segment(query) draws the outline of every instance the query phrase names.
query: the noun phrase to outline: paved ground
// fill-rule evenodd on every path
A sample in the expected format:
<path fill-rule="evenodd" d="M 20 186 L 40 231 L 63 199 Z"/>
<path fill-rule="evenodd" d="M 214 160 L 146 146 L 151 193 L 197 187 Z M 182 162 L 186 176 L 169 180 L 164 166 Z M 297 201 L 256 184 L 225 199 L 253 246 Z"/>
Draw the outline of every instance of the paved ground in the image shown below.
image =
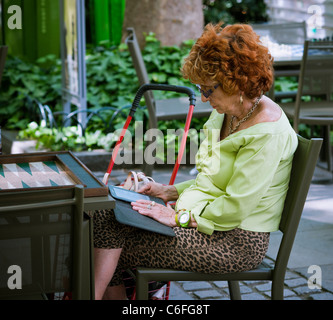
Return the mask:
<path fill-rule="evenodd" d="M 291 255 L 285 280 L 285 290 L 284 294 L 285 300 L 333 300 L 333 184 L 332 175 L 317 167 L 315 172 Z M 220 300 L 229 299 L 227 282 L 223 281 L 207 282 L 186 282 L 179 281 L 171 283 L 170 300 Z M 264 281 L 246 281 L 241 283 L 242 300 L 263 300 L 270 299 L 270 282 Z M 271 236 L 270 245 L 267 255 L 266 262 L 273 263 L 281 236 L 280 232 L 273 232 Z M 168 169 L 155 169 L 152 176 L 157 182 L 168 183 L 171 176 L 172 168 Z M 308 285 L 308 278 L 321 273 L 322 289 L 311 289 Z M 110 183 L 115 184 L 123 181 L 126 174 L 123 170 L 113 170 Z M 193 178 L 190 174 L 190 168 L 180 168 L 175 182 L 178 182 Z M 102 178 L 104 173 L 95 171 L 96 175 Z M 308 270 L 312 265 L 316 270 Z"/>

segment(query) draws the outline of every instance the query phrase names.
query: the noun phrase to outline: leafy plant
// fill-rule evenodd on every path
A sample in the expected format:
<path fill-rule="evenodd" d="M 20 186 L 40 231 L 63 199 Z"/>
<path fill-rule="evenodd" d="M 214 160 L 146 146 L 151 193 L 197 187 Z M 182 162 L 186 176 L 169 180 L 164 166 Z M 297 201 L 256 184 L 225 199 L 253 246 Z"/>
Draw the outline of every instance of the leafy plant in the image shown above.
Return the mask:
<path fill-rule="evenodd" d="M 118 47 L 113 47 L 109 48 L 105 47 L 91 47 L 87 49 L 86 61 L 87 89 L 87 97 L 88 107 L 95 107 L 110 106 L 121 107 L 132 102 L 133 94 L 138 88 L 138 82 L 135 71 L 133 67 L 129 53 L 124 44 L 122 44 Z"/>
<path fill-rule="evenodd" d="M 11 57 L 7 59 L 3 76 L 0 98 L 0 124 L 2 128 L 11 129 L 24 129 L 30 121 L 37 119 L 37 109 L 31 103 L 35 99 L 44 104 L 51 104 L 54 110 L 60 110 L 61 80 L 61 64 L 59 59 L 52 55 L 45 57 L 38 59 L 35 64 L 25 62 L 16 57 Z"/>
<path fill-rule="evenodd" d="M 45 123 L 39 122 L 38 115 L 37 100 L 43 105 L 47 104 L 54 113 L 62 110 L 61 97 L 61 61 L 54 56 L 48 56 L 40 59 L 34 64 L 23 61 L 15 57 L 11 57 L 7 60 L 2 84 L 0 99 L 0 124 L 3 128 L 21 130 L 20 137 L 38 139 L 38 146 L 53 150 L 59 150 L 68 149 L 76 151 L 100 148 L 111 149 L 116 140 L 116 136 L 111 134 L 122 127 L 128 113 L 128 108 L 114 116 L 114 110 L 105 110 L 101 113 L 104 122 L 98 117 L 92 117 L 82 137 L 77 126 L 64 127 L 63 129 L 47 128 Z M 86 58 L 87 80 L 87 101 L 89 110 L 96 110 L 107 107 L 118 109 L 131 104 L 139 87 L 139 82 L 136 75 L 129 52 L 125 44 L 111 47 L 88 47 Z M 180 69 L 183 58 L 187 55 L 193 44 L 192 40 L 186 41 L 180 46 L 162 46 L 153 33 L 146 35 L 146 45 L 143 51 L 143 55 L 151 83 L 165 83 L 176 85 L 193 86 L 186 80 L 182 79 Z M 178 138 L 168 134 L 167 129 L 172 128 L 176 129 L 184 127 L 184 121 L 175 120 L 171 121 L 159 121 L 158 126 L 164 135 L 164 150 L 174 143 L 178 147 Z M 297 88 L 297 82 L 292 78 L 280 78 L 275 82 L 275 91 L 289 91 Z M 175 92 L 154 91 L 156 99 L 169 98 L 177 96 Z M 199 132 L 207 118 L 193 119 L 190 126 Z M 147 111 L 136 111 L 135 120 L 146 121 Z M 111 122 L 113 129 L 111 133 L 105 124 Z M 134 127 L 132 126 L 128 129 L 133 133 Z M 144 106 L 144 98 L 140 103 Z M 58 122 L 58 128 L 62 127 Z M 308 130 L 307 126 L 304 130 Z"/>
<path fill-rule="evenodd" d="M 21 129 L 20 137 L 38 139 L 38 147 L 54 150 L 66 149 L 77 150 L 98 148 L 102 147 L 108 149 L 112 146 L 105 124 L 111 122 L 114 130 L 121 128 L 126 118 L 128 110 L 113 116 L 114 111 L 106 110 L 99 114 L 103 115 L 104 122 L 98 117 L 92 117 L 88 124 L 84 136 L 79 135 L 79 128 L 73 126 L 61 129 L 46 127 L 45 123 L 39 123 L 36 100 L 48 105 L 53 113 L 61 111 L 61 62 L 53 56 L 48 56 L 32 64 L 11 56 L 6 65 L 3 81 L 7 84 L 2 88 L 0 114 L 2 127 L 8 129 Z M 87 103 L 89 109 L 95 111 L 101 108 L 112 107 L 118 109 L 131 104 L 139 87 L 139 82 L 126 44 L 122 45 L 109 47 L 103 46 L 87 48 L 86 62 L 87 76 Z M 143 51 L 143 55 L 151 83 L 163 83 L 192 86 L 187 80 L 182 79 L 180 71 L 182 60 L 188 53 L 193 44 L 192 40 L 186 41 L 180 46 L 162 46 L 153 33 L 146 35 L 146 46 Z M 159 122 L 160 129 L 164 131 L 169 127 L 173 128 L 184 127 L 184 121 Z M 179 95 L 173 92 L 155 91 L 156 99 L 169 98 Z M 137 110 L 134 119 L 144 121 L 147 116 L 147 111 L 141 112 Z M 195 119 L 192 123 L 200 129 L 204 120 Z M 59 121 L 57 127 L 62 128 Z M 144 105 L 143 98 L 140 105 Z M 133 133 L 132 125 L 129 129 Z M 171 137 L 167 137 L 168 142 Z"/>
<path fill-rule="evenodd" d="M 284 92 L 297 91 L 298 85 L 298 81 L 296 77 L 279 77 L 275 79 L 275 85 L 274 90 L 277 92 Z"/>
<path fill-rule="evenodd" d="M 35 122 L 28 123 L 27 129 L 19 131 L 19 137 L 23 139 L 27 138 L 30 139 L 35 139 L 37 142 L 37 148 L 52 150 L 54 151 L 67 150 L 79 151 L 86 150 L 98 149 L 111 150 L 118 138 L 117 132 L 104 134 L 101 130 L 97 130 L 94 132 L 90 132 L 86 131 L 82 137 L 78 126 L 71 126 L 60 129 L 54 128 L 49 128 L 42 124 L 38 124 Z"/>
<path fill-rule="evenodd" d="M 267 13 L 267 8 L 264 0 L 208 0 L 203 0 L 204 14 L 205 22 L 206 24 L 210 22 L 215 23 L 222 21 L 226 24 L 231 24 L 239 22 L 244 23 L 251 23 L 266 22 L 268 18 Z"/>
<path fill-rule="evenodd" d="M 0 126 L 7 129 L 24 129 L 31 120 L 37 120 L 38 113 L 35 104 L 31 101 L 39 101 L 42 105 L 47 104 L 53 112 L 60 111 L 62 107 L 61 102 L 61 61 L 53 55 L 49 55 L 32 63 L 21 60 L 16 57 L 9 57 L 6 62 L 3 78 L 0 99 Z M 126 44 L 120 44 L 119 46 L 107 47 L 100 46 L 96 47 L 89 46 L 86 51 L 87 103 L 87 108 L 96 108 L 111 106 L 119 108 L 132 103 L 139 86 L 139 82 Z M 186 41 L 181 47 L 175 46 L 166 47 L 160 45 L 154 34 L 150 33 L 147 37 L 147 44 L 143 52 L 151 83 L 165 83 L 179 85 L 192 85 L 187 81 L 183 80 L 180 73 L 181 60 L 188 52 L 194 41 Z M 157 98 L 175 96 L 175 93 L 165 92 L 156 92 Z M 36 114 L 32 118 L 32 112 Z"/>

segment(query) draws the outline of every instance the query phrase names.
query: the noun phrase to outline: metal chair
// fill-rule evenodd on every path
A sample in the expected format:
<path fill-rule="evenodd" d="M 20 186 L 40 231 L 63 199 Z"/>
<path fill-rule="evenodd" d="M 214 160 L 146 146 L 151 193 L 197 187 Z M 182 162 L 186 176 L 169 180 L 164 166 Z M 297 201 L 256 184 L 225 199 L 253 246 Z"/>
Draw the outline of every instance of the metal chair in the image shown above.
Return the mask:
<path fill-rule="evenodd" d="M 280 45 L 302 45 L 303 47 L 304 42 L 307 38 L 307 30 L 306 21 L 301 22 L 283 23 L 273 23 L 253 24 L 252 26 L 255 32 L 261 37 L 268 37 L 270 41 Z M 286 68 L 285 66 L 280 66 L 275 63 L 274 68 L 274 75 L 275 79 L 280 77 L 293 76 L 298 77 L 300 72 L 300 65 L 291 65 Z M 271 89 L 268 94 L 270 98 L 277 101 L 281 101 L 283 99 L 295 99 L 297 92 L 295 91 L 274 91 L 274 83 Z"/>
<path fill-rule="evenodd" d="M 289 188 L 285 202 L 279 229 L 283 234 L 274 267 L 271 267 L 263 263 L 257 268 L 253 270 L 236 273 L 222 274 L 208 274 L 165 269 L 137 268 L 137 300 L 147 299 L 147 294 L 148 282 L 152 280 L 159 281 L 228 281 L 230 295 L 231 299 L 240 300 L 241 296 L 238 281 L 264 280 L 268 280 L 272 282 L 272 300 L 283 300 L 284 279 L 289 258 L 305 202 L 322 143 L 322 139 L 314 139 L 308 140 L 298 135 L 298 140 L 299 144 L 294 156 Z"/>
<path fill-rule="evenodd" d="M 164 120 L 185 119 L 187 115 L 188 111 L 189 102 L 187 97 L 158 100 L 154 100 L 154 95 L 152 91 L 147 91 L 144 95 L 149 114 L 149 128 L 157 128 L 157 120 Z M 134 28 L 127 28 L 128 35 L 125 41 L 127 43 L 132 59 L 139 81 L 140 85 L 150 83 L 148 75 L 135 32 Z M 199 117 L 209 116 L 212 110 L 208 103 L 203 103 L 200 99 L 197 99 L 193 115 Z"/>
<path fill-rule="evenodd" d="M 296 99 L 295 103 L 286 103 L 281 105 L 286 114 L 293 122 L 294 131 L 298 132 L 299 128 L 299 124 L 306 124 L 311 126 L 318 125 L 323 128 L 324 145 L 323 150 L 327 163 L 327 167 L 328 171 L 332 171 L 332 155 L 330 137 L 330 128 L 333 124 L 333 42 L 315 42 L 305 41 L 304 46 L 304 50 L 299 79 Z"/>
<path fill-rule="evenodd" d="M 189 101 L 187 97 L 174 98 L 159 100 L 155 100 L 154 95 L 152 91 L 148 91 L 144 93 L 144 96 L 148 112 L 148 125 L 149 129 L 158 128 L 157 124 L 158 120 L 164 120 L 185 119 L 189 109 Z M 134 28 L 127 28 L 128 35 L 125 41 L 127 43 L 131 56 L 135 70 L 139 80 L 140 86 L 144 84 L 150 83 L 148 74 L 136 36 Z M 212 113 L 212 109 L 207 103 L 203 103 L 199 97 L 196 102 L 193 114 L 193 117 L 207 117 Z M 144 170 L 147 175 L 151 175 L 153 165 L 146 165 Z"/>
<path fill-rule="evenodd" d="M 84 187 L 80 185 L 70 187 L 21 191 L 0 191 L 0 270 L 1 274 L 0 283 L 0 299 L 47 299 L 49 294 L 57 292 L 72 292 L 72 299 L 93 299 L 93 282 L 91 269 L 90 256 L 89 219 L 84 217 L 83 208 Z M 22 271 L 22 289 L 9 290 L 7 281 L 11 275 L 6 272 L 11 265 L 18 265 Z"/>

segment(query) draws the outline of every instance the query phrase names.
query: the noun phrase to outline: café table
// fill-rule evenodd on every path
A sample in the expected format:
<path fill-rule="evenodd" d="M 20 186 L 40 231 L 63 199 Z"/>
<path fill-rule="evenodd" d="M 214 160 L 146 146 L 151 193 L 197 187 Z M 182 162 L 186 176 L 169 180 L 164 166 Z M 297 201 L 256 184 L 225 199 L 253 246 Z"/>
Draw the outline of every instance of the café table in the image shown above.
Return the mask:
<path fill-rule="evenodd" d="M 290 44 L 286 45 L 273 43 L 268 41 L 266 44 L 272 55 L 274 59 L 273 63 L 274 71 L 274 81 L 280 77 L 298 77 L 300 73 L 301 66 L 303 57 L 303 52 L 304 46 L 297 44 Z M 297 92 L 275 92 L 274 82 L 271 89 L 268 93 L 268 95 L 271 99 L 275 100 L 276 98 L 280 99 L 286 97 L 295 97 Z M 308 53 L 310 57 L 313 54 L 314 59 L 319 59 L 322 55 L 315 55 L 311 48 Z"/>
<path fill-rule="evenodd" d="M 301 64 L 303 55 L 303 46 L 298 44 L 290 45 L 281 45 L 273 43 L 266 44 L 267 45 L 274 59 L 273 63 L 274 71 L 274 81 L 279 77 L 283 77 L 298 76 L 300 71 Z M 287 93 L 281 92 L 277 94 L 275 92 L 274 82 L 272 86 L 267 95 L 273 100 L 279 95 L 279 97 L 287 96 L 296 96 L 296 92 L 289 92 Z"/>

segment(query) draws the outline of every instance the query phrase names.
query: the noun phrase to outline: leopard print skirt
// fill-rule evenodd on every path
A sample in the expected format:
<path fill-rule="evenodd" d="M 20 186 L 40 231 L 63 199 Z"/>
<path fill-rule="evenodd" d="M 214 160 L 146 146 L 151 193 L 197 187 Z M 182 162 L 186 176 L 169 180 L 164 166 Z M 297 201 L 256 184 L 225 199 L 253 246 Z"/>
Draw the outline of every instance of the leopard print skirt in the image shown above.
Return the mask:
<path fill-rule="evenodd" d="M 123 248 L 119 261 L 117 269 L 111 281 L 110 286 L 122 284 L 122 271 L 131 268 L 140 267 L 166 268 L 205 273 L 228 273 L 249 270 L 257 267 L 262 261 L 267 251 L 269 242 L 269 233 L 248 231 L 237 228 L 229 231 L 215 232 L 211 235 L 204 234 L 193 228 L 174 228 L 176 236 L 171 237 L 121 224 L 116 220 L 112 210 L 103 210 L 94 212 L 94 248 L 107 249 Z"/>

